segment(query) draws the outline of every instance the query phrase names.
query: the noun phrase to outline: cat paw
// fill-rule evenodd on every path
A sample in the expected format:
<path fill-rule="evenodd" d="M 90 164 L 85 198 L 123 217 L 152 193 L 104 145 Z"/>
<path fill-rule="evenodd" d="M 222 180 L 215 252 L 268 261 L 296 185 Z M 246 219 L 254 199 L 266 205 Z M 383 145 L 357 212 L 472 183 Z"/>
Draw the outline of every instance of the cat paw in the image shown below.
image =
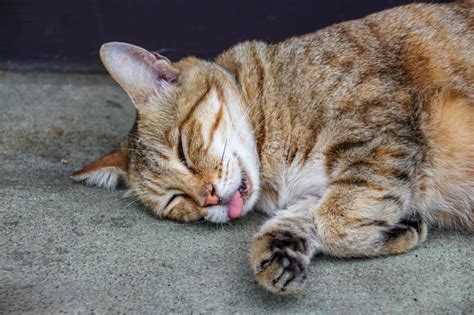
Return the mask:
<path fill-rule="evenodd" d="M 385 247 L 384 251 L 392 254 L 405 252 L 414 247 L 422 243 L 426 240 L 428 228 L 426 223 L 423 222 L 421 216 L 418 214 L 413 214 L 403 219 L 398 223 L 382 232 Z"/>
<path fill-rule="evenodd" d="M 270 291 L 276 293 L 292 293 L 301 289 L 303 286 L 307 276 L 307 269 L 310 259 L 308 253 L 309 251 L 307 242 L 305 239 L 287 231 L 260 233 L 254 240 L 251 252 L 251 263 L 254 270 L 258 283 Z"/>

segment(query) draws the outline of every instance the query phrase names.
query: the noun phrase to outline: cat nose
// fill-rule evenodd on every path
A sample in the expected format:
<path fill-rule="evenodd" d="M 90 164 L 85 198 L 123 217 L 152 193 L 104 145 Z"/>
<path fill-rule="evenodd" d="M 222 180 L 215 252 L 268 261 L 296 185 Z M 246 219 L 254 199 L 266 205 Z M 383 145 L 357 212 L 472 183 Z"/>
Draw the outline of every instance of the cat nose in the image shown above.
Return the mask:
<path fill-rule="evenodd" d="M 220 203 L 220 199 L 218 195 L 214 186 L 215 185 L 208 185 L 206 188 L 206 194 L 204 198 L 204 206 L 207 206 L 216 205 Z"/>

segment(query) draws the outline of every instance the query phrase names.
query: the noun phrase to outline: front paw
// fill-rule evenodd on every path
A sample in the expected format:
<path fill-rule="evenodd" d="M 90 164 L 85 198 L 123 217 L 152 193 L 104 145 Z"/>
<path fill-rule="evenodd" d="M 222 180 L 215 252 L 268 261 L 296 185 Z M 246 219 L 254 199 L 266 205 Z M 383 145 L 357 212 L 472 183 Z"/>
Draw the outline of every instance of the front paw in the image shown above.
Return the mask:
<path fill-rule="evenodd" d="M 303 286 L 307 276 L 307 267 L 310 261 L 308 245 L 306 239 L 302 238 L 291 232 L 290 231 L 271 231 L 259 233 L 254 240 L 251 252 L 251 263 L 252 267 L 255 272 L 256 278 L 260 285 L 274 293 L 291 293 L 300 290 Z"/>

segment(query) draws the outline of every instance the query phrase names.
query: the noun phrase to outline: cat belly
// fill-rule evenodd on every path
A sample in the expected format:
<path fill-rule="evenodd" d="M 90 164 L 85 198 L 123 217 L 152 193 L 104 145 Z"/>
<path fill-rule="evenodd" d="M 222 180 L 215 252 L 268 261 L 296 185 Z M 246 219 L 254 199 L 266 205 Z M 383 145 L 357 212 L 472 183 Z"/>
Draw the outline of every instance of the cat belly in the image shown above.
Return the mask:
<path fill-rule="evenodd" d="M 328 179 L 324 171 L 323 159 L 318 156 L 306 162 L 303 166 L 299 159 L 295 159 L 291 164 L 281 168 L 277 175 L 269 179 L 263 179 L 261 189 L 260 196 L 256 206 L 258 210 L 270 215 L 273 215 L 280 210 L 284 210 L 289 206 L 295 203 L 304 196 L 314 196 L 321 197 L 327 188 Z"/>

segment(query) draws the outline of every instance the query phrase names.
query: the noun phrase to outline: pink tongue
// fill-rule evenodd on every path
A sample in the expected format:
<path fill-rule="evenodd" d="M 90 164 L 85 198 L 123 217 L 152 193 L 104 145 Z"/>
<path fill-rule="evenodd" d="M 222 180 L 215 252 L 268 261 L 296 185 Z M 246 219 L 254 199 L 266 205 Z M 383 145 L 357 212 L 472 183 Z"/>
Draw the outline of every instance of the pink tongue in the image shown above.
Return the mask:
<path fill-rule="evenodd" d="M 228 204 L 228 216 L 232 219 L 238 218 L 240 216 L 243 206 L 243 200 L 241 196 L 240 192 L 237 191 L 231 198 Z"/>

